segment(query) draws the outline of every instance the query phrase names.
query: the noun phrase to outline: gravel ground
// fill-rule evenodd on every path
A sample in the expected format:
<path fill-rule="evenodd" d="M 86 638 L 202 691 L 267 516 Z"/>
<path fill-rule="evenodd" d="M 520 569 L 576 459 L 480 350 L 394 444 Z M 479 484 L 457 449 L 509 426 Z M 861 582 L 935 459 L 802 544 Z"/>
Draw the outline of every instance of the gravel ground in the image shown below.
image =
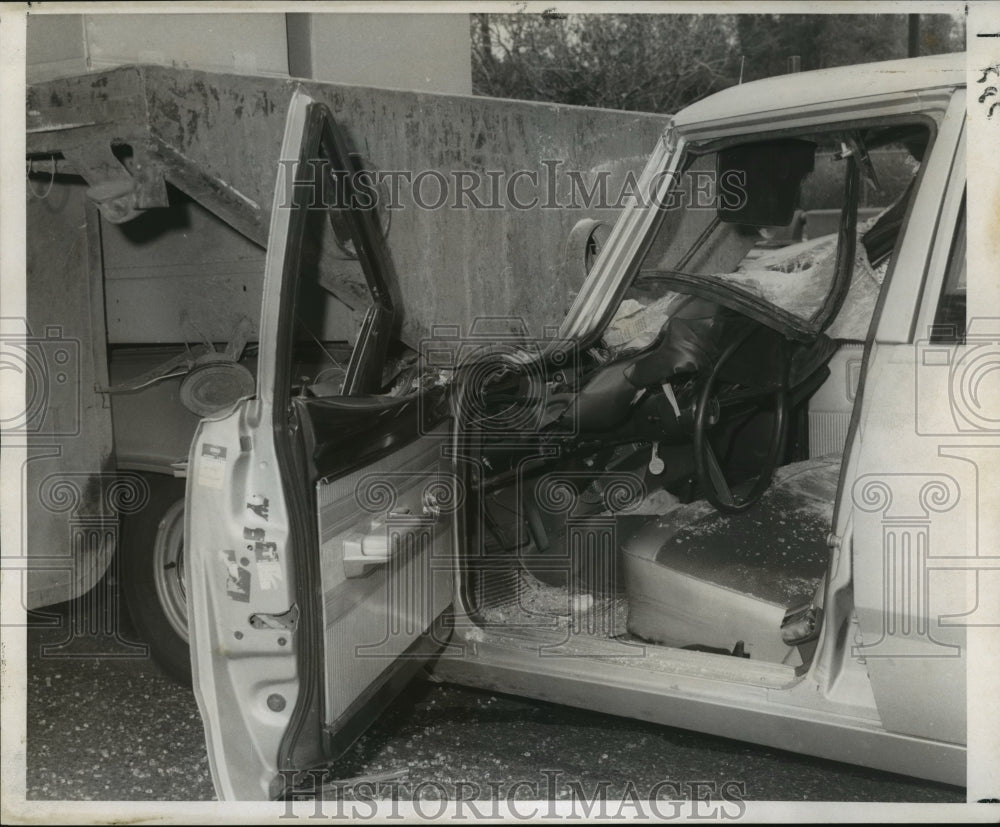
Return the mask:
<path fill-rule="evenodd" d="M 58 607 L 64 628 L 28 629 L 27 710 L 27 766 L 26 795 L 28 799 L 85 800 L 214 800 L 214 792 L 208 765 L 201 719 L 192 693 L 169 679 L 152 661 L 109 635 L 75 636 L 66 648 L 43 653 L 44 646 L 57 646 L 66 639 L 70 621 L 68 607 Z M 133 642 L 138 638 L 126 619 L 120 637 Z"/>
<path fill-rule="evenodd" d="M 577 786 L 588 793 L 606 782 L 607 796 L 613 800 L 627 794 L 629 783 L 641 794 L 663 778 L 681 783 L 681 795 L 692 795 L 691 781 L 705 781 L 717 792 L 725 782 L 736 782 L 738 796 L 747 800 L 822 801 L 964 802 L 964 790 L 684 731 L 522 699 L 429 682 L 415 683 L 337 765 L 337 777 L 383 776 L 400 783 L 381 785 L 375 796 L 493 798 L 493 789 L 520 799 L 565 797 Z M 28 800 L 173 800 L 208 801 L 214 798 L 199 715 L 192 693 L 171 682 L 145 657 L 107 657 L 131 651 L 107 635 L 93 634 L 75 638 L 66 650 L 78 657 L 55 657 L 41 648 L 66 639 L 67 612 L 63 606 L 63 628 L 36 628 L 28 630 L 27 793 Z M 135 640 L 127 619 L 121 624 L 123 638 Z M 528 782 L 513 790 L 515 781 Z"/>

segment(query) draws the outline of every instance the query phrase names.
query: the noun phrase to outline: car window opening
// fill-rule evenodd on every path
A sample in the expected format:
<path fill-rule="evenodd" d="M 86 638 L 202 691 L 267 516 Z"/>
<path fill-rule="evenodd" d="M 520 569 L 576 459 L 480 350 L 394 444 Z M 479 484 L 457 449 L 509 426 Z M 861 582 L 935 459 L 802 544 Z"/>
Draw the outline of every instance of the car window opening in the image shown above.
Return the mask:
<path fill-rule="evenodd" d="M 377 297 L 367 282 L 363 268 L 354 252 L 354 245 L 345 235 L 343 208 L 311 209 L 307 213 L 295 303 L 295 362 L 290 373 L 291 395 L 321 398 L 337 397 L 344 394 L 344 383 L 352 357 L 364 342 L 362 332 L 366 315 L 377 302 Z M 387 347 L 377 392 L 369 395 L 384 398 L 405 397 L 444 380 L 439 371 L 422 370 L 417 351 L 402 340 L 394 329 Z"/>

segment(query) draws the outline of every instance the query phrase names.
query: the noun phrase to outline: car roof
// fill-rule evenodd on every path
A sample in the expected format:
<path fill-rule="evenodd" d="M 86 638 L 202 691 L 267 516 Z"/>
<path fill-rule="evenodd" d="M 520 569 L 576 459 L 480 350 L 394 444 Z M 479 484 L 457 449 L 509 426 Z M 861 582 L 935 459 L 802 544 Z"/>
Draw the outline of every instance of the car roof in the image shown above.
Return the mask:
<path fill-rule="evenodd" d="M 966 82 L 966 53 L 949 53 L 926 57 L 870 63 L 784 75 L 746 83 L 728 88 L 687 107 L 674 116 L 673 123 L 678 127 L 723 120 L 733 120 L 824 103 L 832 103 L 873 96 L 950 87 L 964 86 Z"/>

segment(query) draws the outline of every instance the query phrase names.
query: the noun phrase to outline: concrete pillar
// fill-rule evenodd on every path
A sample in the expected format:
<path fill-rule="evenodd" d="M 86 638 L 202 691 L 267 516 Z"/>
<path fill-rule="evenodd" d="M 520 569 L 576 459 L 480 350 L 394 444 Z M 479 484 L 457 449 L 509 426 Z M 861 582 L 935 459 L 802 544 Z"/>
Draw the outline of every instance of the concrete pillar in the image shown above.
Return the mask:
<path fill-rule="evenodd" d="M 345 84 L 452 94 L 471 94 L 471 47 L 469 14 L 456 13 L 412 14 L 344 13 L 297 13 L 287 15 L 289 73 L 294 76 Z"/>

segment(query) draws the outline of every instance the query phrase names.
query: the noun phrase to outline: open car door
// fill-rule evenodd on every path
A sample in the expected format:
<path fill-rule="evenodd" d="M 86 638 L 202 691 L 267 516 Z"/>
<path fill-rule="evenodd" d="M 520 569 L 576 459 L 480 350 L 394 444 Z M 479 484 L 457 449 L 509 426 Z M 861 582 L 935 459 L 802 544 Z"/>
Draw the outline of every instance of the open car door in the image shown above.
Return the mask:
<path fill-rule="evenodd" d="M 445 459 L 449 429 L 443 386 L 419 381 L 416 354 L 392 340 L 400 319 L 391 262 L 375 208 L 356 199 L 357 167 L 326 106 L 297 90 L 289 106 L 271 218 L 264 284 L 256 396 L 199 426 L 190 454 L 185 533 L 194 687 L 206 730 L 208 752 L 217 793 L 223 799 L 279 798 L 311 785 L 445 640 L 442 617 L 452 598 L 454 484 Z M 369 302 L 353 344 L 347 344 L 345 307 L 327 291 L 333 259 L 341 276 L 353 267 Z"/>

